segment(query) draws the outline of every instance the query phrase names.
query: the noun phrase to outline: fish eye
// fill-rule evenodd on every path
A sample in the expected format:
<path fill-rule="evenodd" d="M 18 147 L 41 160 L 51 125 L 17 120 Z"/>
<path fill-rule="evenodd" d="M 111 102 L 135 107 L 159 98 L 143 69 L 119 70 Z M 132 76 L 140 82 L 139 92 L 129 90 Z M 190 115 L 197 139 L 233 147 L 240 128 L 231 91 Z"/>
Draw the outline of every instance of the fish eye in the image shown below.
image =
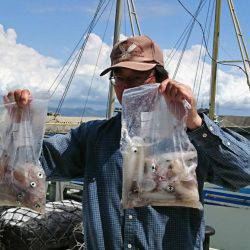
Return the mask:
<path fill-rule="evenodd" d="M 174 187 L 172 185 L 168 185 L 170 186 L 167 186 L 167 190 L 170 192 L 173 192 L 174 191 Z"/>
<path fill-rule="evenodd" d="M 41 207 L 40 204 L 36 203 L 35 206 L 35 208 L 40 208 Z"/>
<path fill-rule="evenodd" d="M 43 178 L 43 173 L 39 172 L 38 172 L 37 176 L 39 177 L 37 178 Z"/>
<path fill-rule="evenodd" d="M 30 184 L 30 185 L 32 188 L 36 187 L 36 183 L 32 181 Z"/>
<path fill-rule="evenodd" d="M 151 166 L 152 171 L 155 172 L 156 170 L 156 165 L 153 163 Z"/>
<path fill-rule="evenodd" d="M 18 200 L 23 198 L 24 197 L 24 193 L 19 193 L 17 196 Z"/>

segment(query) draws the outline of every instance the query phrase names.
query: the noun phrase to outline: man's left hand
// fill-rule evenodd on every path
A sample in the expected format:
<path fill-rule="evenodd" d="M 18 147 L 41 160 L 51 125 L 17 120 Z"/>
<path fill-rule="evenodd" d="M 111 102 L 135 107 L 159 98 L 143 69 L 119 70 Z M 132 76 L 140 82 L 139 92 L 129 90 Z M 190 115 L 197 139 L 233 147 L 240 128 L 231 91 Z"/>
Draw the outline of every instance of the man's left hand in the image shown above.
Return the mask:
<path fill-rule="evenodd" d="M 186 111 L 183 105 L 183 101 L 185 100 L 191 105 L 190 110 L 189 108 L 187 112 L 186 122 L 187 128 L 191 130 L 195 130 L 196 129 L 202 125 L 202 120 L 200 116 L 198 115 L 196 107 L 196 102 L 192 91 L 190 87 L 184 84 L 175 81 L 170 79 L 167 79 L 163 81 L 159 87 L 159 92 L 163 94 L 164 97 L 166 102 L 169 106 L 173 108 L 173 113 L 178 117 L 184 115 Z"/>

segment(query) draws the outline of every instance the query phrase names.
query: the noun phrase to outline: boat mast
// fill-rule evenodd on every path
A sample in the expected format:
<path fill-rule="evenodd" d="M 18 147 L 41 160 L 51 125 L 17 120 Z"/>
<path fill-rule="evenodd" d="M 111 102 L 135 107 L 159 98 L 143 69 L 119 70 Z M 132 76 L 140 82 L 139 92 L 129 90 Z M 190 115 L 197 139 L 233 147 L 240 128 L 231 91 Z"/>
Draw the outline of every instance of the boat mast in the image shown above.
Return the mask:
<path fill-rule="evenodd" d="M 212 63 L 211 76 L 211 85 L 210 96 L 209 111 L 209 115 L 210 119 L 214 120 L 216 119 L 215 110 L 216 87 L 217 73 L 217 67 L 218 51 L 219 41 L 220 29 L 220 25 L 221 5 L 221 0 L 216 0 L 215 20 L 214 27 L 213 49 L 213 53 L 212 57 L 213 57 Z"/>
<path fill-rule="evenodd" d="M 130 20 L 131 30 L 133 36 L 135 36 L 135 32 L 134 28 L 133 19 L 134 19 L 138 33 L 138 35 L 141 35 L 141 30 L 139 24 L 138 18 L 136 12 L 134 1 L 135 0 L 127 0 L 127 3 Z M 115 21 L 114 38 L 113 45 L 114 45 L 119 41 L 120 33 L 121 22 L 122 12 L 122 0 L 117 0 L 116 3 L 116 14 Z M 107 113 L 106 115 L 107 119 L 111 118 L 113 114 L 114 110 L 115 96 L 113 83 L 114 79 L 111 71 L 110 76 L 110 83 L 109 87 L 108 104 Z"/>
<path fill-rule="evenodd" d="M 216 89 L 217 71 L 218 55 L 218 51 L 220 31 L 220 26 L 221 4 L 221 0 L 216 0 L 215 21 L 214 28 L 213 51 L 212 69 L 211 76 L 211 88 L 210 95 L 209 112 L 209 116 L 212 120 L 216 120 L 215 107 Z M 236 15 L 234 7 L 233 0 L 227 0 L 231 15 L 234 26 L 235 32 L 237 39 L 242 59 L 242 61 L 221 61 L 221 63 L 238 62 L 243 62 L 245 74 L 247 79 L 247 83 L 250 89 L 250 81 L 249 77 L 250 67 L 250 63 L 246 47 L 240 27 L 239 22 Z"/>
<path fill-rule="evenodd" d="M 247 83 L 250 89 L 250 81 L 248 73 L 250 72 L 250 63 L 246 47 L 243 37 L 240 27 L 240 25 L 236 15 L 234 6 L 233 1 L 234 0 L 227 0 L 231 15 L 234 26 L 237 39 L 241 55 L 247 80 Z"/>
<path fill-rule="evenodd" d="M 113 45 L 119 41 L 120 31 L 121 22 L 122 12 L 122 0 L 117 0 L 116 3 L 116 12 L 115 21 L 114 36 Z M 114 110 L 115 96 L 113 82 L 112 84 L 113 78 L 112 73 L 111 71 L 110 76 L 109 92 L 108 99 L 108 106 L 107 113 L 106 115 L 107 119 L 111 118 Z"/>
<path fill-rule="evenodd" d="M 138 31 L 138 35 L 141 35 L 141 32 L 139 24 L 138 19 L 135 8 L 135 5 L 133 0 L 127 0 L 128 11 L 130 19 L 130 23 L 131 27 L 132 35 L 135 36 L 135 31 L 134 29 L 133 16 L 136 23 L 136 26 Z"/>

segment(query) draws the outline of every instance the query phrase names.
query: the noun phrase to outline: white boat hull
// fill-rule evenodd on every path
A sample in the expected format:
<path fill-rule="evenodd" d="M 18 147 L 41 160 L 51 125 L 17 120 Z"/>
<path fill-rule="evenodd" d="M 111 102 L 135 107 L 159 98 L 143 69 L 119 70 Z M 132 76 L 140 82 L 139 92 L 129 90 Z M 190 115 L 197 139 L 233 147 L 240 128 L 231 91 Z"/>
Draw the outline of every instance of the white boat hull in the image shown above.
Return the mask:
<path fill-rule="evenodd" d="M 217 186 L 210 184 L 206 184 L 204 190 L 205 204 L 205 214 L 206 224 L 212 226 L 215 230 L 215 234 L 211 238 L 210 246 L 217 249 L 234 250 L 250 250 L 250 236 L 249 232 L 250 224 L 250 186 L 240 190 L 239 192 L 232 192 Z"/>

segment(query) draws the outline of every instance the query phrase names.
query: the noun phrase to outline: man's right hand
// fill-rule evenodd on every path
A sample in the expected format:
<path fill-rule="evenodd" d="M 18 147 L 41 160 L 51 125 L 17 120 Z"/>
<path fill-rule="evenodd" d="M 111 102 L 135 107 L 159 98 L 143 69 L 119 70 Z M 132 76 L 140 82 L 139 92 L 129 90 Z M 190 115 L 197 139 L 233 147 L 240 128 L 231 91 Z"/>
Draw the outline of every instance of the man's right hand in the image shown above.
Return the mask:
<path fill-rule="evenodd" d="M 18 106 L 18 107 L 22 108 L 28 105 L 31 101 L 31 92 L 29 90 L 25 89 L 21 90 L 22 89 L 18 89 L 14 91 L 10 91 L 7 95 L 6 94 L 3 98 L 4 103 L 6 104 L 16 102 L 16 103 Z"/>

